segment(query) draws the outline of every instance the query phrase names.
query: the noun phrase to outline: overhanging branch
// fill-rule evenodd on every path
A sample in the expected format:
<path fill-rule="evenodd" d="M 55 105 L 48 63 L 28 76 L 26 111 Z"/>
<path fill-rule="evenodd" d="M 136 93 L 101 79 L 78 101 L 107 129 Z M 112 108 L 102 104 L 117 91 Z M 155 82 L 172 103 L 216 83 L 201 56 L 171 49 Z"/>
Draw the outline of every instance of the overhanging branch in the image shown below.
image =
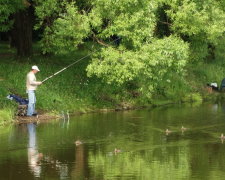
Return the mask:
<path fill-rule="evenodd" d="M 103 41 L 97 38 L 95 34 L 93 32 L 93 39 L 95 40 L 100 44 L 107 47 L 110 47 L 110 45 L 109 45 Z"/>

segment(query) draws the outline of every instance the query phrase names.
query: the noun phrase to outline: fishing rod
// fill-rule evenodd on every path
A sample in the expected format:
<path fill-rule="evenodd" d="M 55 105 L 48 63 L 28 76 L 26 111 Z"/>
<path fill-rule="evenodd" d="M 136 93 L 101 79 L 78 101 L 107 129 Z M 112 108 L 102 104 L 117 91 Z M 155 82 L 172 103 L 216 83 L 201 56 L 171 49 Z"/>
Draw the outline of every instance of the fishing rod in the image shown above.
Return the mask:
<path fill-rule="evenodd" d="M 76 61 L 69 65 L 60 70 L 48 77 L 41 81 L 42 83 L 50 79 L 56 75 L 62 72 L 68 68 L 72 66 L 82 60 L 91 55 L 93 53 L 89 54 Z"/>
<path fill-rule="evenodd" d="M 72 63 L 60 70 L 56 72 L 48 77 L 41 81 L 42 83 L 50 79 L 60 73 L 64 71 L 75 64 L 86 58 L 90 56 L 95 52 L 97 51 L 95 51 L 83 57 Z M 110 42 L 109 44 L 114 43 L 112 42 L 116 41 L 120 39 L 120 37 Z M 98 41 L 99 43 L 99 40 Z"/>

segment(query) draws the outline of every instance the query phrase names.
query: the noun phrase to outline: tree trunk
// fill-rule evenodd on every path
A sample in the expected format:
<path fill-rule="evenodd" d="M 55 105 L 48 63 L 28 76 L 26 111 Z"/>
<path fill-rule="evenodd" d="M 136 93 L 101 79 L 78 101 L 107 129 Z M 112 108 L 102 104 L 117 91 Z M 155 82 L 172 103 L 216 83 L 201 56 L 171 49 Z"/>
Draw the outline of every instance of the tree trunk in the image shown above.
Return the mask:
<path fill-rule="evenodd" d="M 32 36 L 33 22 L 32 24 L 33 17 L 33 13 L 31 7 L 28 7 L 27 9 L 21 10 L 14 15 L 14 21 L 15 19 L 14 26 L 14 27 L 12 31 L 12 41 L 14 44 L 17 50 L 17 56 L 22 57 L 27 57 L 31 55 L 32 53 Z"/>

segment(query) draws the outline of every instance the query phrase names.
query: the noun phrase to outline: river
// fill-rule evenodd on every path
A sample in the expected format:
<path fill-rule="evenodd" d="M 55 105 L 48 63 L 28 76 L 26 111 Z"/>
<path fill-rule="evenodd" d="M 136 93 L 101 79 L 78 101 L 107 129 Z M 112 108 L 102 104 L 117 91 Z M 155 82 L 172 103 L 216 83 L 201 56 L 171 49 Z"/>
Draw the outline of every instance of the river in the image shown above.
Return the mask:
<path fill-rule="evenodd" d="M 188 104 L 165 106 L 150 109 L 130 111 L 103 113 L 97 113 L 89 114 L 67 118 L 67 115 L 60 120 L 53 120 L 47 123 L 14 125 L 10 127 L 5 127 L 0 129 L 0 179 L 7 180 L 30 179 L 66 179 L 87 180 L 134 179 L 148 180 L 150 179 L 157 180 L 194 179 L 211 180 L 224 179 L 225 175 L 225 143 L 220 139 L 221 133 L 225 133 L 225 103 L 221 103 L 214 104 L 210 103 L 200 104 Z"/>

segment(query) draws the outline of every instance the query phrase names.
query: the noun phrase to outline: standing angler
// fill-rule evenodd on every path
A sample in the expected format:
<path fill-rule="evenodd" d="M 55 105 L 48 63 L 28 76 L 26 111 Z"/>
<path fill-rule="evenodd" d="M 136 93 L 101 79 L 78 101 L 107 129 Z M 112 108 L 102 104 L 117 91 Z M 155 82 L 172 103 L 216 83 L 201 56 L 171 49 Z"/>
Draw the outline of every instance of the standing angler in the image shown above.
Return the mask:
<path fill-rule="evenodd" d="M 32 65 L 32 70 L 27 74 L 26 85 L 28 96 L 29 103 L 28 104 L 27 116 L 33 116 L 37 115 L 36 111 L 35 110 L 35 106 L 36 100 L 35 91 L 37 88 L 37 86 L 42 84 L 42 82 L 38 81 L 36 81 L 36 79 L 35 74 L 40 71 L 38 67 L 34 65 L 33 67 Z"/>

